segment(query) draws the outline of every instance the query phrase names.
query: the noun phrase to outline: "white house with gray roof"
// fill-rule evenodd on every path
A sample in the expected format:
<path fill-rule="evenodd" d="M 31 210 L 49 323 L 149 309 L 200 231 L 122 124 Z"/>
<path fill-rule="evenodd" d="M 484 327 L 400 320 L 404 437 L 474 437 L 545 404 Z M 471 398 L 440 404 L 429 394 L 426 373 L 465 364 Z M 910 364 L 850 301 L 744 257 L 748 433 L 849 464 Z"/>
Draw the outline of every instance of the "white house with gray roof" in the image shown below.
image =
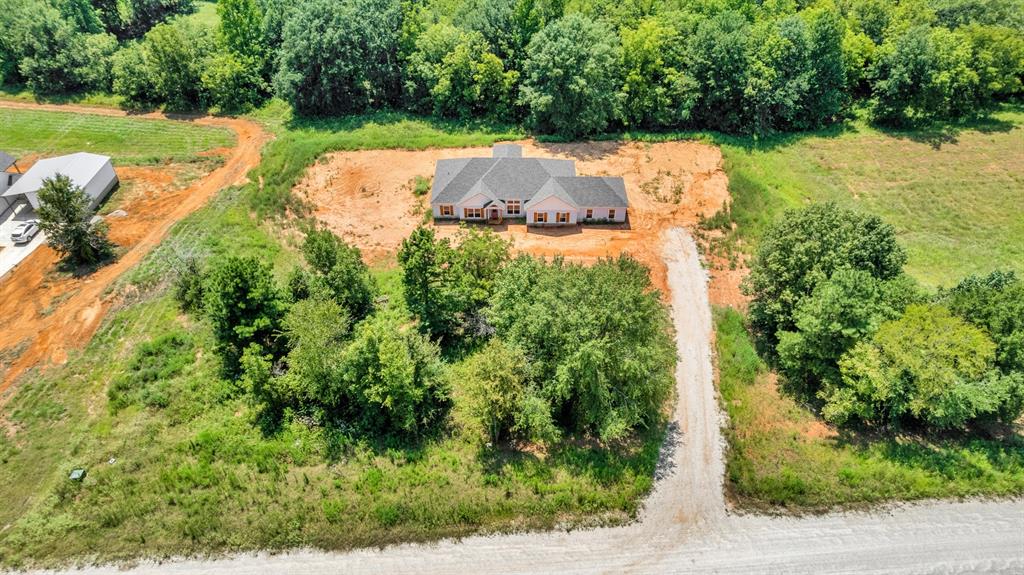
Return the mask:
<path fill-rule="evenodd" d="M 15 202 L 24 198 L 35 210 L 39 208 L 38 192 L 46 179 L 52 178 L 59 174 L 67 175 L 72 182 L 83 190 L 90 197 L 90 208 L 95 210 L 106 196 L 118 183 L 118 178 L 113 168 L 109 157 L 85 152 L 71 154 L 39 160 L 23 174 L 7 174 L 11 182 L 5 189 L 0 190 L 0 196 L 9 202 Z"/>
<path fill-rule="evenodd" d="M 575 161 L 569 160 L 522 157 L 522 147 L 514 144 L 494 145 L 491 158 L 463 158 L 439 160 L 436 164 L 431 196 L 431 205 L 434 218 L 438 220 L 497 221 L 508 218 L 525 218 L 528 225 L 565 225 L 589 222 L 625 222 L 628 201 L 623 179 L 619 177 L 592 177 L 575 175 Z"/>

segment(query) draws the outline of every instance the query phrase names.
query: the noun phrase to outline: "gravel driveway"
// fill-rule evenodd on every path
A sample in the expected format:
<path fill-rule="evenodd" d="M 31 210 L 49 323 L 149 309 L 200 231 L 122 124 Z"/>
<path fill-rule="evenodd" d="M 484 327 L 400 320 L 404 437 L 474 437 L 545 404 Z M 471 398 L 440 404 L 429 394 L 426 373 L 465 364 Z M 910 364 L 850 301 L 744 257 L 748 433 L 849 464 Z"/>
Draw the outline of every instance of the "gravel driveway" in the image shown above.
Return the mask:
<path fill-rule="evenodd" d="M 716 401 L 711 353 L 712 326 L 706 288 L 706 275 L 700 264 L 694 242 L 686 231 L 678 228 L 667 232 L 665 253 L 679 353 L 677 419 L 666 443 L 656 485 L 638 522 L 624 527 L 581 531 L 470 537 L 464 540 L 337 553 L 305 550 L 276 555 L 241 555 L 226 559 L 176 561 L 164 564 L 144 563 L 128 571 L 134 573 L 290 574 L 509 573 L 929 573 L 1024 573 L 1024 501 L 982 502 L 941 502 L 894 506 L 866 513 L 840 513 L 802 518 L 728 514 L 722 493 L 723 443 L 719 428 L 722 420 Z M 119 568 L 104 567 L 74 571 L 78 573 L 124 573 Z"/>

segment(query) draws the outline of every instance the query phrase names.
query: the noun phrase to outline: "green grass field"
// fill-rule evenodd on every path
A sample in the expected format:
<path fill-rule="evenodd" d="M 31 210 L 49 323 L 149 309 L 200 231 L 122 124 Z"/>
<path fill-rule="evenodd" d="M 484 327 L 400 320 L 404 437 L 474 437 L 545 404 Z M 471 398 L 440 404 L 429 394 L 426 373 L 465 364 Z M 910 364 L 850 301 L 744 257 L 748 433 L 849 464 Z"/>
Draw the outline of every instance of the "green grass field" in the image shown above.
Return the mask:
<path fill-rule="evenodd" d="M 742 239 L 754 245 L 765 227 L 786 209 L 810 202 L 830 200 L 878 215 L 896 227 L 900 241 L 909 252 L 908 272 L 928 287 L 948 286 L 969 273 L 986 273 L 998 267 L 1024 273 L 1024 109 L 1008 107 L 989 120 L 963 126 L 912 132 L 886 133 L 857 122 L 821 134 L 805 136 L 791 135 L 759 143 L 720 137 L 734 204 L 732 212 Z"/>
<path fill-rule="evenodd" d="M 145 164 L 179 160 L 193 157 L 199 152 L 215 148 L 233 145 L 234 135 L 225 128 L 205 126 L 176 121 L 104 116 L 74 113 L 0 108 L 0 125 L 4 126 L 0 138 L 0 149 L 16 157 L 32 155 L 45 156 L 82 151 L 92 152 L 111 156 L 116 164 Z"/>
<path fill-rule="evenodd" d="M 729 308 L 715 309 L 719 386 L 722 404 L 729 416 L 727 482 L 731 495 L 741 506 L 767 510 L 781 506 L 797 511 L 823 510 L 840 506 L 855 506 L 885 501 L 974 496 L 1018 496 L 1024 492 L 1024 437 L 1015 434 L 1001 440 L 957 437 L 927 438 L 913 436 L 873 437 L 847 433 L 838 434 L 822 425 L 816 417 L 788 397 L 779 395 L 773 376 L 758 358 L 739 312 Z"/>
<path fill-rule="evenodd" d="M 1007 108 L 984 122 L 914 132 L 886 133 L 857 122 L 819 134 L 782 136 L 764 143 L 719 136 L 712 139 L 721 145 L 733 200 L 731 218 L 737 225 L 720 246 L 750 252 L 767 227 L 788 208 L 826 200 L 874 213 L 893 225 L 910 258 L 906 270 L 929 289 L 954 284 L 966 275 L 1007 268 L 1024 274 L 1024 110 Z M 998 440 L 949 436 L 940 438 L 871 436 L 839 432 L 826 426 L 810 411 L 778 391 L 774 376 L 755 354 L 739 311 L 719 309 L 716 314 L 721 401 L 730 418 L 727 486 L 741 506 L 764 509 L 781 506 L 796 510 L 816 510 L 894 500 L 972 496 L 1018 496 L 1024 493 L 1024 438 L 1019 429 Z"/>

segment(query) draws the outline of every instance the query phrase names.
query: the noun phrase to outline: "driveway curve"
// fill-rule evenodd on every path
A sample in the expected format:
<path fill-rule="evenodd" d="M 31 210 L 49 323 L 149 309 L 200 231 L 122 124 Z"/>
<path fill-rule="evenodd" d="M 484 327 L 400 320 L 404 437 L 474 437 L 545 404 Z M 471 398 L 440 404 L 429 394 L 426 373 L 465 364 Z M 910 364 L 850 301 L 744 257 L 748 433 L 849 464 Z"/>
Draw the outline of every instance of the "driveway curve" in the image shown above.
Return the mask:
<path fill-rule="evenodd" d="M 677 401 L 673 426 L 664 447 L 654 489 L 636 523 L 618 528 L 473 537 L 430 544 L 412 544 L 342 553 L 302 550 L 281 554 L 245 554 L 222 559 L 193 559 L 135 565 L 129 573 L 214 574 L 319 574 L 580 573 L 957 573 L 1024 573 L 1024 500 L 941 502 L 892 506 L 869 512 L 848 512 L 798 518 L 731 514 L 727 511 L 722 491 L 724 447 L 712 365 L 712 326 L 707 294 L 707 280 L 692 237 L 681 227 L 667 231 L 664 250 L 680 361 L 677 374 Z M 125 573 L 122 567 L 98 566 L 74 571 L 80 573 Z"/>

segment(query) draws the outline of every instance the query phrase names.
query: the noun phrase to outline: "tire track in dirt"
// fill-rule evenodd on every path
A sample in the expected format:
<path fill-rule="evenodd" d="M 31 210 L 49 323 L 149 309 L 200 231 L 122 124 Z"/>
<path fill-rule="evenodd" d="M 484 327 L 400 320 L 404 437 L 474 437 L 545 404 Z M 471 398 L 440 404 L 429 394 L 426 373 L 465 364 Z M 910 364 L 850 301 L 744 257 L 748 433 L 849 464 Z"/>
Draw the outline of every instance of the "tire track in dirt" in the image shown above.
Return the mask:
<path fill-rule="evenodd" d="M 268 135 L 257 123 L 244 119 L 170 115 L 151 113 L 131 116 L 138 118 L 190 121 L 200 125 L 226 127 L 236 134 L 237 144 L 227 151 L 224 164 L 183 190 L 177 203 L 158 221 L 149 222 L 149 228 L 118 260 L 81 279 L 50 279 L 45 276 L 57 263 L 56 252 L 44 245 L 38 248 L 0 283 L 0 317 L 8 318 L 0 335 L 0 350 L 28 343 L 27 347 L 7 368 L 0 383 L 0 407 L 12 396 L 12 384 L 31 367 L 49 362 L 62 363 L 70 350 L 86 346 L 115 298 L 107 291 L 123 273 L 130 269 L 163 240 L 173 225 L 202 206 L 221 189 L 245 182 L 247 173 L 258 165 L 263 144 L 268 140 Z M 35 104 L 20 102 L 0 102 L 0 107 L 127 117 L 125 111 L 68 105 Z M 67 283 L 66 289 L 55 291 L 65 298 L 48 311 L 24 304 L 32 300 L 24 289 L 37 289 L 44 284 Z"/>

